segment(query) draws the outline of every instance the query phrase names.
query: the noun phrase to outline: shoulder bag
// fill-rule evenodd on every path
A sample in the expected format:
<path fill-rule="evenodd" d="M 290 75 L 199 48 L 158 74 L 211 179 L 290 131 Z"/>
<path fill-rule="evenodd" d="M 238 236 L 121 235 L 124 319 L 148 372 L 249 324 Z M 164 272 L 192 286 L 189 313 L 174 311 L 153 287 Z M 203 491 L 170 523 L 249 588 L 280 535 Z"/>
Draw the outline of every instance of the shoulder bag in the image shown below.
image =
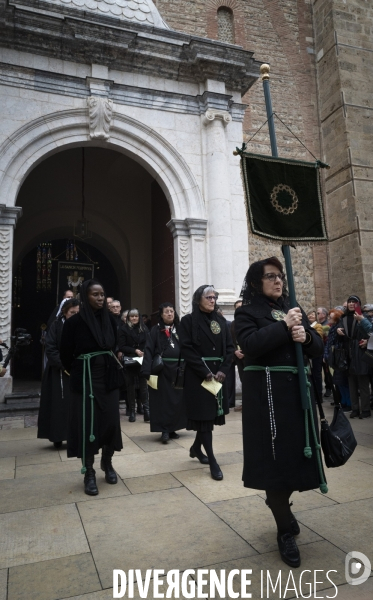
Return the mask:
<path fill-rule="evenodd" d="M 179 356 L 175 380 L 173 381 L 173 385 L 174 389 L 178 390 L 182 390 L 184 388 L 185 370 L 185 363 L 181 358 L 181 354 L 180 352 Z"/>

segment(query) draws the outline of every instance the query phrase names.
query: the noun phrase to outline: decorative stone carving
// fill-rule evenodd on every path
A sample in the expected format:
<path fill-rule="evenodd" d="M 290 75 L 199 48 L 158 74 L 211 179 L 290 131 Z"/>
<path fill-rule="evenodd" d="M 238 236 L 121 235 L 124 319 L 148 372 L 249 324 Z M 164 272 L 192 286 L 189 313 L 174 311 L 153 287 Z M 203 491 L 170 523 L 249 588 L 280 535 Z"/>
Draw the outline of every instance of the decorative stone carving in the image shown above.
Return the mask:
<path fill-rule="evenodd" d="M 182 316 L 190 312 L 191 295 L 190 284 L 190 271 L 189 248 L 189 242 L 188 238 L 179 237 L 179 241 L 180 287 L 180 311 Z"/>
<path fill-rule="evenodd" d="M 231 122 L 232 118 L 229 112 L 225 111 L 215 111 L 210 109 L 205 112 L 204 118 L 205 116 L 205 124 L 207 124 L 215 120 L 216 119 L 221 119 L 225 125 Z"/>
<path fill-rule="evenodd" d="M 11 229 L 8 227 L 0 227 L 0 338 L 5 340 L 9 337 L 10 325 L 11 285 L 11 264 L 10 260 L 11 252 Z"/>
<path fill-rule="evenodd" d="M 89 112 L 89 117 L 90 139 L 103 139 L 108 140 L 110 136 L 110 131 L 113 109 L 113 103 L 110 99 L 90 96 L 87 101 Z"/>

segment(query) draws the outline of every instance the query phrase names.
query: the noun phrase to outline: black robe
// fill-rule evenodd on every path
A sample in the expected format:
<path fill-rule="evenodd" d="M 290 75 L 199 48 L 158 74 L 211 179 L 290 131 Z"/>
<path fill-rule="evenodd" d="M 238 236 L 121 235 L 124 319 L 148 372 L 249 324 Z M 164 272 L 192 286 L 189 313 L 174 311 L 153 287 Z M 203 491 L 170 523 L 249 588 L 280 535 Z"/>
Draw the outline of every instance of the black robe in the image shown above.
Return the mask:
<path fill-rule="evenodd" d="M 215 373 L 220 371 L 227 375 L 232 362 L 234 349 L 229 328 L 226 323 L 225 319 L 220 318 L 219 323 L 221 330 L 219 334 L 214 334 L 203 316 L 199 317 L 198 324 L 199 344 L 193 340 L 193 331 L 192 314 L 188 314 L 181 319 L 179 333 L 182 355 L 185 361 L 185 379 L 183 391 L 187 409 L 187 418 L 192 421 L 214 421 L 217 415 L 217 400 L 213 394 L 201 386 L 202 382 L 210 372 Z M 224 415 L 229 413 L 227 385 L 225 380 L 223 384 L 223 405 Z M 203 362 L 201 357 L 216 357 L 217 361 L 207 361 L 208 369 Z M 223 357 L 223 362 L 217 359 Z"/>
<path fill-rule="evenodd" d="M 68 376 L 64 371 L 60 356 L 60 351 L 61 339 L 64 322 L 60 319 L 53 322 L 48 331 L 45 342 L 47 360 L 47 364 L 43 374 L 38 422 L 38 438 L 47 439 L 52 442 L 59 442 L 67 440 L 68 416 L 68 407 L 70 399 L 69 380 Z"/>
<path fill-rule="evenodd" d="M 163 369 L 158 375 L 158 390 L 149 387 L 150 427 L 151 432 L 173 432 L 185 428 L 187 423 L 185 399 L 183 397 L 183 390 L 175 390 L 172 384 L 175 381 L 178 364 L 176 360 L 169 362 L 165 359 Z M 163 359 L 169 358 L 178 359 L 180 354 L 180 346 L 178 338 L 173 333 L 173 339 L 174 347 L 172 347 L 166 338 L 166 334 L 162 332 L 160 326 L 156 325 L 152 329 L 146 343 L 143 364 L 141 370 L 141 374 L 147 378 L 150 376 L 152 360 L 156 354 L 162 354 Z"/>
<path fill-rule="evenodd" d="M 85 409 L 86 435 L 85 442 L 86 456 L 97 454 L 104 444 L 119 452 L 122 448 L 119 408 L 119 390 L 118 365 L 116 360 L 110 355 L 102 355 L 91 359 L 91 365 L 94 401 L 94 412 L 93 433 L 95 437 L 95 441 L 89 442 L 91 418 L 91 411 L 88 376 L 86 376 L 86 396 Z M 82 457 L 83 435 L 83 360 L 78 359 L 78 355 L 96 352 L 102 350 L 94 338 L 90 329 L 79 313 L 67 320 L 64 326 L 61 341 L 61 360 L 65 368 L 70 374 L 71 401 L 69 407 L 69 419 L 67 445 L 67 457 Z M 117 338 L 117 328 L 115 320 L 110 314 L 110 322 L 113 329 L 115 342 L 112 350 L 115 351 Z"/>
<path fill-rule="evenodd" d="M 243 479 L 245 487 L 264 490 L 275 490 L 302 491 L 317 488 L 320 482 L 313 437 L 310 429 L 310 443 L 312 450 L 312 458 L 306 458 L 304 454 L 305 440 L 305 417 L 301 402 L 298 376 L 288 372 L 271 372 L 272 393 L 277 436 L 274 443 L 276 459 L 273 458 L 266 376 L 265 371 L 244 371 L 243 380 L 242 403 L 244 461 Z M 238 308 L 235 313 L 235 326 L 238 342 L 245 356 L 244 361 L 245 365 L 278 366 L 297 366 L 295 349 L 295 345 L 285 322 L 274 318 L 272 311 L 283 310 L 286 314 L 289 310 L 286 304 L 272 303 L 262 295 L 254 298 L 252 304 Z M 309 343 L 303 344 L 304 360 L 308 364 L 308 357 L 319 356 L 323 354 L 323 340 L 312 327 L 302 310 L 302 324 L 308 334 Z M 315 426 L 318 432 L 318 421 L 315 408 L 313 387 L 311 393 Z"/>

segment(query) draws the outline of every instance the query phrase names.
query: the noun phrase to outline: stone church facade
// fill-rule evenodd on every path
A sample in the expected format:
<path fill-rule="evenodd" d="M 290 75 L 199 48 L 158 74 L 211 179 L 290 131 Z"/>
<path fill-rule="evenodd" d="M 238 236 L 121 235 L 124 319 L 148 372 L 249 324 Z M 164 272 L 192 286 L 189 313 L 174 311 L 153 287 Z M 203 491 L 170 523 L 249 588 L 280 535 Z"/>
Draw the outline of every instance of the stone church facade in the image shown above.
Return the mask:
<path fill-rule="evenodd" d="M 151 275 L 147 262 L 150 249 L 146 214 L 151 203 L 150 187 L 155 181 L 167 201 L 170 215 L 167 232 L 173 239 L 175 301 L 182 316 L 190 310 L 193 290 L 203 282 L 212 282 L 219 291 L 221 303 L 230 315 L 249 262 L 269 253 L 280 255 L 280 248 L 253 238 L 248 230 L 239 161 L 231 151 L 245 139 L 251 152 L 270 153 L 267 127 L 260 128 L 267 121 L 259 70 L 261 62 L 270 62 L 273 106 L 281 120 L 276 121 L 279 155 L 313 160 L 308 150 L 332 166 L 322 177 L 330 244 L 292 250 L 299 301 L 306 307 L 339 303 L 352 290 L 366 300 L 373 300 L 373 271 L 369 249 L 373 219 L 371 198 L 372 174 L 371 76 L 372 12 L 365 0 L 183 0 L 61 0 L 0 0 L 0 338 L 10 338 L 13 270 L 27 250 L 54 235 L 64 236 L 77 214 L 70 202 L 54 203 L 53 194 L 41 200 L 44 191 L 31 187 L 32 173 L 57 155 L 62 164 L 69 152 L 83 147 L 120 153 L 116 174 L 129 173 L 114 201 L 104 197 L 86 210 L 94 235 L 112 255 L 118 271 L 126 272 L 130 301 L 151 307 L 151 289 L 140 273 Z M 127 203 L 136 203 L 142 216 L 129 215 Z M 140 187 L 125 195 L 132 174 Z"/>

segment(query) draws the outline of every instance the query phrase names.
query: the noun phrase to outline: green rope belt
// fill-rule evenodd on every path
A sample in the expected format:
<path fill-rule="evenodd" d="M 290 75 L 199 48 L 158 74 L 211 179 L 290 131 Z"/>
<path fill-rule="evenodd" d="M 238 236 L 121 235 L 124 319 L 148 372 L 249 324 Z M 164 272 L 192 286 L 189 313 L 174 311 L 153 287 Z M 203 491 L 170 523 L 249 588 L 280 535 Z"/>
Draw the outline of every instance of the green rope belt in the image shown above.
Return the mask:
<path fill-rule="evenodd" d="M 311 426 L 316 451 L 316 455 L 320 479 L 320 490 L 323 494 L 328 492 L 328 488 L 325 481 L 322 467 L 321 452 L 321 447 L 318 441 L 312 408 L 310 391 L 311 385 L 310 381 L 306 377 L 308 407 L 304 409 L 305 419 L 305 442 L 304 455 L 308 458 L 312 458 L 312 449 L 310 445 L 309 434 L 309 422 Z M 245 366 L 244 371 L 257 371 L 276 372 L 289 372 L 293 374 L 298 374 L 298 368 L 290 366 L 280 366 L 266 367 L 258 365 Z M 304 367 L 306 376 L 310 374 L 309 367 Z"/>
<path fill-rule="evenodd" d="M 172 362 L 179 362 L 179 358 L 162 358 L 163 361 Z M 180 362 L 184 362 L 184 359 L 180 359 Z"/>
<path fill-rule="evenodd" d="M 224 415 L 223 404 L 223 393 L 222 388 L 221 388 L 216 396 L 217 404 L 217 416 L 221 416 Z M 224 357 L 202 357 L 203 362 L 204 361 L 219 361 L 222 363 L 224 359 L 222 358 Z"/>
<path fill-rule="evenodd" d="M 91 442 L 95 441 L 95 437 L 93 433 L 94 419 L 94 397 L 92 384 L 91 367 L 90 360 L 94 357 L 107 354 L 112 355 L 112 351 L 98 351 L 93 353 L 82 354 L 76 358 L 83 360 L 83 430 L 83 437 L 82 460 L 82 466 L 81 473 L 83 474 L 86 472 L 85 459 L 86 431 L 86 409 L 85 411 L 86 403 L 86 372 L 88 369 L 88 375 L 90 391 L 89 395 L 91 402 L 91 423 L 89 441 Z"/>

